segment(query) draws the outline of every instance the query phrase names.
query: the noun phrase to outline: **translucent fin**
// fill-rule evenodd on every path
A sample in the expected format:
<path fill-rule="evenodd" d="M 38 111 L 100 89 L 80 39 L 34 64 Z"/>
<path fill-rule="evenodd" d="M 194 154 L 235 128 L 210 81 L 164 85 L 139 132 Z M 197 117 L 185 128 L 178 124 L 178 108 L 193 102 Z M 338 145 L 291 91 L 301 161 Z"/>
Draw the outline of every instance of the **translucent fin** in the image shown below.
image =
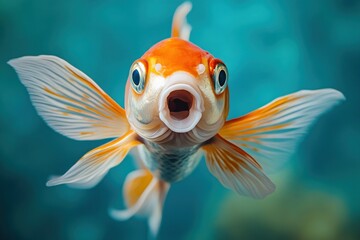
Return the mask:
<path fill-rule="evenodd" d="M 145 153 L 146 149 L 145 145 L 140 145 L 138 146 L 133 148 L 131 152 L 131 154 L 137 167 L 137 168 L 144 169 L 146 168 L 144 163 L 143 160 L 144 159 L 146 158 Z"/>
<path fill-rule="evenodd" d="M 123 193 L 125 201 L 127 208 L 124 210 L 117 210 L 111 209 L 110 214 L 114 219 L 119 220 L 126 220 L 135 215 L 148 217 L 148 223 L 151 234 L 155 237 L 157 234 L 161 223 L 163 203 L 170 186 L 169 184 L 163 181 L 156 179 L 151 173 L 151 172 L 145 169 L 142 169 L 131 172 L 127 177 L 124 184 Z"/>
<path fill-rule="evenodd" d="M 51 127 L 56 131 L 70 138 L 78 140 L 87 140 L 119 137 L 126 133 L 129 129 L 129 125 L 126 118 L 124 110 L 99 87 L 96 83 L 83 73 L 65 61 L 55 56 L 28 56 L 11 60 L 8 62 L 17 72 L 21 81 L 26 87 L 30 95 L 32 102 L 39 114 L 47 123 Z"/>
<path fill-rule="evenodd" d="M 205 152 L 206 163 L 211 173 L 226 187 L 233 190 L 242 195 L 249 196 L 256 198 L 262 198 L 269 194 L 275 190 L 275 186 L 267 176 L 263 172 L 260 165 L 251 156 L 241 149 L 217 135 L 207 144 L 202 147 Z"/>
<path fill-rule="evenodd" d="M 342 93 L 333 89 L 322 89 L 313 91 L 305 90 L 301 91 L 279 98 L 260 108 L 241 117 L 227 121 L 219 133 L 222 137 L 243 149 L 256 159 L 264 169 L 266 171 L 271 171 L 276 168 L 284 162 L 294 150 L 298 142 L 306 133 L 313 122 L 322 114 L 332 107 L 345 99 Z"/>
<path fill-rule="evenodd" d="M 94 149 L 86 154 L 73 166 L 63 175 L 58 177 L 54 177 L 47 182 L 47 186 L 53 186 L 61 184 L 68 184 L 73 187 L 84 188 L 88 188 L 92 187 L 98 183 L 109 170 L 111 168 L 121 163 L 124 158 L 130 150 L 132 148 L 140 144 L 140 142 L 136 139 L 137 135 L 131 131 L 122 137 L 114 140 L 99 147 Z"/>
<path fill-rule="evenodd" d="M 186 18 L 187 14 L 191 11 L 192 5 L 190 2 L 185 2 L 179 6 L 176 10 L 174 14 L 172 26 L 172 37 L 177 37 L 185 40 L 189 40 L 190 35 L 191 31 L 191 27 L 187 22 Z"/>

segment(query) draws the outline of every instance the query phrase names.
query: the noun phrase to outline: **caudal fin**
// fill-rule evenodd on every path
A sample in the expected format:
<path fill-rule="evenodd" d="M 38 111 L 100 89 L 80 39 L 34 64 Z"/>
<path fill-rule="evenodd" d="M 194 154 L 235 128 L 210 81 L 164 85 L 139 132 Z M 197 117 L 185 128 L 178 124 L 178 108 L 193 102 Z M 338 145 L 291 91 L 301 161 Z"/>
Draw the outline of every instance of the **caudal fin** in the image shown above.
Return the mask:
<path fill-rule="evenodd" d="M 110 214 L 115 220 L 126 220 L 135 215 L 140 216 L 148 217 L 148 223 L 152 236 L 156 237 L 161 223 L 163 203 L 170 186 L 169 184 L 154 177 L 150 171 L 146 169 L 141 169 L 131 172 L 127 177 L 123 189 L 123 194 L 125 202 L 127 208 L 123 210 L 119 210 L 111 209 Z"/>

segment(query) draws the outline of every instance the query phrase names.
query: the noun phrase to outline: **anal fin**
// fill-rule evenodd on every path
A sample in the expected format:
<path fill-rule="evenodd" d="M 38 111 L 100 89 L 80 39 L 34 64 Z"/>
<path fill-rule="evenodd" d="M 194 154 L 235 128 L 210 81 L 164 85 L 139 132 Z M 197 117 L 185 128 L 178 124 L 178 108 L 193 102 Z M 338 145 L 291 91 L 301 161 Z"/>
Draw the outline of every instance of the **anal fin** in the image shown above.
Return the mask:
<path fill-rule="evenodd" d="M 127 209 L 121 210 L 111 210 L 110 215 L 117 220 L 126 220 L 135 215 L 140 216 L 144 216 L 148 218 L 148 223 L 152 236 L 156 237 L 161 223 L 163 203 L 164 201 L 170 186 L 169 184 L 154 177 L 150 171 L 146 169 L 141 169 L 131 172 L 127 177 L 123 189 L 123 194 Z"/>

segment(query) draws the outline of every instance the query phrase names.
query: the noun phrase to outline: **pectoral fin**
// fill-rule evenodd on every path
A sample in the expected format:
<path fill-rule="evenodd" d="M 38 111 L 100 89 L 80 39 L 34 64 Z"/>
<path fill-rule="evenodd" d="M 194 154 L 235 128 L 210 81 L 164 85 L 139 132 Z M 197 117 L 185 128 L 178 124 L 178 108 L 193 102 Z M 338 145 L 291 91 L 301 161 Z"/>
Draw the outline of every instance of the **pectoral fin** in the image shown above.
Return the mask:
<path fill-rule="evenodd" d="M 302 138 L 307 132 L 312 123 L 322 114 L 332 107 L 345 99 L 342 93 L 333 89 L 322 89 L 320 90 L 305 90 L 281 97 L 262 107 L 241 117 L 227 121 L 219 133 L 223 138 L 231 142 L 251 155 L 263 167 L 265 172 L 269 172 L 275 169 L 283 163 L 294 151 L 296 146 Z"/>
<path fill-rule="evenodd" d="M 137 145 L 142 144 L 137 139 L 137 135 L 132 131 L 130 131 L 122 137 L 114 140 L 99 147 L 94 149 L 86 154 L 74 165 L 63 175 L 58 177 L 54 177 L 47 182 L 47 186 L 53 186 L 61 184 L 67 184 L 73 187 L 85 188 L 89 188 L 97 184 L 109 170 L 116 165 L 120 164 L 130 150 Z"/>
<path fill-rule="evenodd" d="M 239 118 L 227 121 L 217 136 L 210 140 L 208 144 L 203 146 L 206 153 L 206 160 L 208 167 L 214 176 L 216 176 L 223 185 L 234 190 L 241 194 L 261 198 L 272 192 L 275 188 L 274 184 L 267 178 L 264 172 L 272 170 L 281 164 L 293 152 L 296 145 L 314 121 L 323 113 L 339 102 L 345 99 L 341 92 L 332 89 L 323 89 L 313 91 L 303 90 L 277 99 L 267 105 Z"/>
<path fill-rule="evenodd" d="M 227 141 L 218 135 L 213 138 L 205 145 L 202 148 L 205 152 L 206 163 L 210 171 L 224 186 L 233 190 L 242 195 L 250 196 L 256 198 L 262 198 L 274 191 L 275 187 L 271 181 L 263 172 L 260 166 L 256 160 L 242 149 Z"/>
<path fill-rule="evenodd" d="M 11 60 L 8 62 L 17 72 L 21 81 L 27 89 L 30 95 L 32 102 L 40 116 L 46 121 L 46 123 L 56 131 L 70 138 L 78 140 L 89 140 L 120 137 L 127 132 L 130 128 L 126 118 L 125 111 L 112 99 L 91 79 L 86 75 L 65 61 L 55 56 L 27 56 Z"/>

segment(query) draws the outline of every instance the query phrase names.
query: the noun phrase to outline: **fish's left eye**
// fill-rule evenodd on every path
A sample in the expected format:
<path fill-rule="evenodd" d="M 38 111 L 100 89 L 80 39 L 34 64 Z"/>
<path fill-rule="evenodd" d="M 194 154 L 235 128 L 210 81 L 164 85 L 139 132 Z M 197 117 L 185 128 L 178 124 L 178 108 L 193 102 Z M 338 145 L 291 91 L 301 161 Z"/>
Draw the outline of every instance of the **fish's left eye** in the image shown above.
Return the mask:
<path fill-rule="evenodd" d="M 133 63 L 130 69 L 129 78 L 129 79 L 131 82 L 132 87 L 137 93 L 141 93 L 144 89 L 145 85 L 146 74 L 146 70 L 147 66 L 146 67 L 146 62 L 141 60 L 138 60 Z"/>
<path fill-rule="evenodd" d="M 228 76 L 228 72 L 226 67 L 224 63 L 217 59 L 213 59 L 215 60 L 210 63 L 211 73 L 214 84 L 215 93 L 219 95 L 220 94 L 225 90 L 227 86 Z"/>

